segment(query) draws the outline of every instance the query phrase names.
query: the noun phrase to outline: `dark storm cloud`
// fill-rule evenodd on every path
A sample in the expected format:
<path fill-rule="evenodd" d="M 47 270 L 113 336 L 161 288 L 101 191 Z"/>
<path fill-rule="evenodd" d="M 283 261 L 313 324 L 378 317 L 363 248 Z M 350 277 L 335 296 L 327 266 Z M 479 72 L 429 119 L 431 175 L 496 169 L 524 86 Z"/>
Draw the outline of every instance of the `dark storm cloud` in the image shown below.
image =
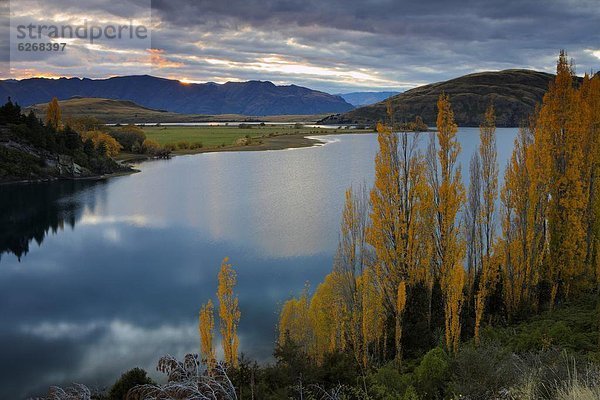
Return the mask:
<path fill-rule="evenodd" d="M 600 8 L 597 1 L 388 1 L 299 1 L 252 0 L 214 1 L 154 0 L 153 12 L 163 23 L 163 29 L 155 33 L 156 43 L 167 50 L 178 48 L 177 40 L 166 42 L 161 41 L 161 34 L 185 26 L 198 33 L 200 39 L 207 33 L 216 43 L 209 43 L 200 54 L 215 57 L 223 56 L 243 62 L 247 55 L 266 53 L 278 54 L 302 63 L 331 68 L 364 68 L 391 81 L 380 86 L 414 84 L 450 78 L 465 73 L 488 69 L 533 68 L 552 71 L 558 49 L 566 48 L 575 59 L 579 72 L 595 68 L 600 62 L 592 52 L 600 47 L 597 27 L 600 22 Z M 343 80 L 330 82 L 328 89 L 333 91 L 338 83 L 341 89 L 349 84 Z M 230 34 L 248 29 L 245 35 Z M 289 45 L 290 38 L 300 46 Z M 219 55 L 220 50 L 233 55 Z M 273 72 L 274 79 L 282 78 Z M 378 82 L 364 82 L 372 85 Z"/>
<path fill-rule="evenodd" d="M 564 0 L 454 1 L 432 0 L 391 1 L 385 0 L 283 0 L 200 0 L 152 0 L 152 47 L 162 52 L 155 59 L 153 74 L 196 81 L 216 81 L 257 79 L 270 80 L 280 84 L 295 83 L 333 92 L 358 89 L 406 88 L 429 82 L 442 80 L 477 71 L 524 67 L 552 72 L 558 51 L 564 47 L 575 60 L 578 72 L 596 69 L 600 63 L 600 38 L 597 27 L 600 23 L 600 9 L 598 0 Z M 94 16 L 104 13 L 130 19 L 143 11 L 149 0 L 128 0 L 119 2 L 58 0 L 56 7 L 66 13 Z M 99 69 L 109 74 L 118 72 L 118 66 L 106 64 Z M 121 74 L 130 73 L 135 67 L 122 65 Z"/>

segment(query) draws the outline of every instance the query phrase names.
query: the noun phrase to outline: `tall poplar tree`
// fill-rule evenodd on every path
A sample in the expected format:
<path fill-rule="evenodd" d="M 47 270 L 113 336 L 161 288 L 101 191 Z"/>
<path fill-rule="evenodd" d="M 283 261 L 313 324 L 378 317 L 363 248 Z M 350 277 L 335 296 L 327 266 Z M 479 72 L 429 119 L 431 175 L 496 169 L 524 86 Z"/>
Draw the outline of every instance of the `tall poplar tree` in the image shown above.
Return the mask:
<path fill-rule="evenodd" d="M 224 354 L 224 360 L 226 364 L 235 367 L 238 365 L 238 349 L 239 341 L 237 333 L 237 329 L 241 315 L 238 304 L 238 299 L 234 292 L 237 278 L 236 273 L 231 264 L 228 263 L 227 256 L 222 262 L 220 271 L 218 275 L 218 290 L 220 326 L 220 330 Z"/>

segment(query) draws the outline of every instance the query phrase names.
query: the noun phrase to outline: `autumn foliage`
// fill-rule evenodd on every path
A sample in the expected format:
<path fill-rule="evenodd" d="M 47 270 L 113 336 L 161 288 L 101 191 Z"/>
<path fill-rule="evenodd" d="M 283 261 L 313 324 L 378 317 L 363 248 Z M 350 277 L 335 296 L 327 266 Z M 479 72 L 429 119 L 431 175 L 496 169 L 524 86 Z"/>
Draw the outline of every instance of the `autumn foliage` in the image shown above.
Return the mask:
<path fill-rule="evenodd" d="M 47 126 L 49 126 L 56 130 L 60 129 L 62 124 L 62 114 L 58 99 L 55 96 L 50 102 L 47 107 L 46 113 L 46 117 L 45 121 Z"/>
<path fill-rule="evenodd" d="M 239 339 L 237 334 L 237 330 L 241 315 L 238 298 L 234 291 L 237 281 L 237 274 L 227 257 L 222 261 L 220 270 L 218 274 L 218 287 L 217 291 L 218 303 L 218 311 L 221 340 L 224 356 L 223 363 L 229 367 L 238 367 L 238 355 Z M 217 365 L 216 354 L 216 350 L 214 346 L 215 332 L 214 304 L 210 299 L 200 308 L 198 323 L 198 330 L 200 338 L 200 349 L 201 361 L 207 368 L 210 373 Z"/>
<path fill-rule="evenodd" d="M 220 330 L 224 355 L 224 360 L 227 365 L 238 366 L 238 351 L 239 341 L 237 333 L 237 329 L 241 315 L 238 305 L 238 298 L 234 293 L 234 289 L 237 279 L 237 275 L 231 264 L 228 263 L 228 259 L 226 256 L 221 265 L 221 269 L 218 275 L 218 289 L 217 293 L 219 301 Z"/>
<path fill-rule="evenodd" d="M 201 342 L 200 353 L 205 364 L 210 368 L 215 364 L 216 358 L 214 346 L 213 342 L 214 338 L 214 307 L 212 301 L 209 299 L 207 303 L 201 307 L 199 315 L 199 322 L 198 326 Z"/>
<path fill-rule="evenodd" d="M 598 178 L 600 165 L 600 76 L 577 78 L 565 53 L 561 52 L 557 66 L 557 74 L 535 115 L 523 122 L 515 141 L 513 153 L 504 171 L 504 184 L 499 188 L 494 105 L 490 104 L 481 119 L 479 147 L 472 157 L 468 191 L 463 187 L 461 167 L 457 160 L 461 151 L 450 97 L 443 93 L 438 100 L 437 134 L 429 133 L 429 146 L 423 152 L 418 145 L 420 133 L 394 132 L 393 111 L 388 107 L 389 122 L 377 124 L 379 150 L 375 158 L 375 180 L 371 190 L 350 188 L 346 193 L 337 255 L 332 271 L 310 296 L 307 288 L 299 298 L 291 299 L 283 305 L 279 325 L 279 342 L 290 340 L 298 344 L 306 354 L 319 364 L 326 353 L 350 352 L 361 366 L 377 365 L 393 359 L 399 366 L 403 353 L 420 354 L 435 346 L 435 332 L 442 329 L 446 350 L 456 354 L 463 338 L 474 337 L 477 344 L 485 325 L 499 324 L 547 309 L 600 287 L 600 202 Z"/>

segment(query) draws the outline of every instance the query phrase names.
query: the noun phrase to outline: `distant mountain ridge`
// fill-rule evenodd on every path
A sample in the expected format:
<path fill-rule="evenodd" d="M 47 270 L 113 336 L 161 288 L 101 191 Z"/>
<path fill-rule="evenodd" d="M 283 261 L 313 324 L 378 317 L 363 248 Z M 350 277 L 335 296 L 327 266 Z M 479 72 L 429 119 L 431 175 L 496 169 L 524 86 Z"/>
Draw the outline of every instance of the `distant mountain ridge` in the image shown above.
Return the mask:
<path fill-rule="evenodd" d="M 550 82 L 554 79 L 555 75 L 543 72 L 519 69 L 512 69 L 503 71 L 474 73 L 446 81 L 420 86 L 390 98 L 394 112 L 394 117 L 397 122 L 412 121 L 419 115 L 428 126 L 435 126 L 437 114 L 436 103 L 440 93 L 444 92 L 450 96 L 456 122 L 460 126 L 478 126 L 488 105 L 494 103 L 498 127 L 517 127 L 534 111 L 536 104 L 541 102 Z M 326 123 L 351 123 L 370 124 L 380 121 L 386 120 L 386 102 L 380 102 L 369 106 L 361 107 L 343 114 L 330 116 L 320 122 Z"/>
<path fill-rule="evenodd" d="M 179 81 L 145 75 L 123 76 L 104 79 L 70 78 L 51 79 L 45 78 L 33 78 L 21 80 L 0 80 L 0 99 L 10 97 L 24 107 L 50 101 L 53 96 L 62 101 L 76 96 L 92 97 L 131 101 L 148 108 L 188 114 L 240 114 L 253 116 L 266 115 L 339 113 L 351 110 L 352 106 L 340 97 L 296 85 L 278 86 L 266 81 L 230 82 L 222 84 L 211 83 L 197 84 L 192 83 L 188 84 Z"/>
<path fill-rule="evenodd" d="M 395 91 L 385 91 L 379 92 L 371 91 L 369 92 L 357 92 L 343 93 L 339 94 L 345 101 L 356 107 L 358 107 L 377 103 L 386 99 L 392 96 L 399 94 L 401 92 Z"/>

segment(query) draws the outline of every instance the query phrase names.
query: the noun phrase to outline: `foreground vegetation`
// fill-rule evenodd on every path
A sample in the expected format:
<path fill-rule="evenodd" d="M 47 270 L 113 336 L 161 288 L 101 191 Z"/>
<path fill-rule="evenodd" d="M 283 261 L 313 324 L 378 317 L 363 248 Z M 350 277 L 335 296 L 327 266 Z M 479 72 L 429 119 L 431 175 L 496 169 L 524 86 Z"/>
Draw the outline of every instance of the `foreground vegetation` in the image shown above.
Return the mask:
<path fill-rule="evenodd" d="M 191 390 L 198 391 L 198 382 L 213 380 L 227 388 L 229 379 L 236 395 L 217 392 L 217 397 L 204 397 L 210 399 L 357 399 L 380 400 L 405 399 L 508 399 L 523 400 L 546 399 L 597 399 L 600 392 L 600 351 L 598 345 L 598 323 L 595 296 L 586 296 L 574 302 L 565 304 L 552 311 L 547 311 L 529 320 L 500 327 L 487 327 L 482 330 L 481 344 L 476 345 L 473 340 L 466 340 L 454 356 L 445 350 L 443 332 L 439 331 L 434 348 L 406 360 L 400 368 L 393 361 L 365 369 L 355 362 L 352 355 L 343 351 L 326 353 L 320 363 L 305 354 L 300 347 L 288 340 L 278 345 L 274 353 L 275 361 L 272 365 L 261 366 L 241 355 L 237 367 L 231 366 L 207 376 L 205 366 L 197 356 L 191 355 L 180 361 L 170 356 L 162 358 L 159 367 L 169 380 L 167 384 L 154 383 L 142 369 L 135 368 L 125 373 L 109 388 L 103 390 L 71 389 L 80 395 L 89 391 L 89 398 L 103 400 L 142 399 L 150 398 L 167 399 L 187 399 Z M 52 389 L 56 393 L 63 389 Z"/>

